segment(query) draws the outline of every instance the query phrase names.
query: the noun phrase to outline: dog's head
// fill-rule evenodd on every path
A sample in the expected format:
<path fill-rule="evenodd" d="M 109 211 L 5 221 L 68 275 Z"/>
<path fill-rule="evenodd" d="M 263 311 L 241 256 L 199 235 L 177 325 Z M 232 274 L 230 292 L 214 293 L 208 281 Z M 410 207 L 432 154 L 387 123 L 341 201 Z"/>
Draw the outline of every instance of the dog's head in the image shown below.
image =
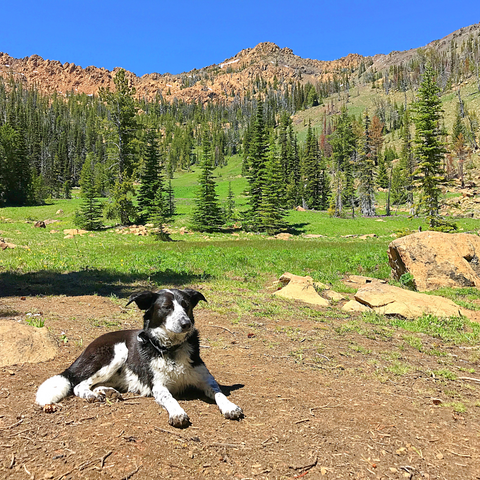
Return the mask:
<path fill-rule="evenodd" d="M 177 290 L 179 289 L 166 289 L 155 292 L 147 291 L 132 294 L 129 298 L 128 305 L 134 301 L 141 310 L 145 310 L 144 319 L 144 330 L 151 329 L 161 329 L 166 331 L 168 335 L 175 334 L 187 334 L 193 329 L 194 321 L 193 310 L 200 300 L 206 301 L 205 297 L 198 291 L 191 289 Z"/>

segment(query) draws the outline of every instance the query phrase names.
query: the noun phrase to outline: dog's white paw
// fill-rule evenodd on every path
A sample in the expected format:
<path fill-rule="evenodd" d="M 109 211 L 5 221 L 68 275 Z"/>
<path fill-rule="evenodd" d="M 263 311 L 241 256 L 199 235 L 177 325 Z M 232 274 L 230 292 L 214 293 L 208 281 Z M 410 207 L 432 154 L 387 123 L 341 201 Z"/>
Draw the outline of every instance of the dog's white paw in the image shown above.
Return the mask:
<path fill-rule="evenodd" d="M 169 416 L 169 424 L 177 428 L 185 428 L 189 426 L 190 425 L 190 421 L 188 416 L 185 412 Z"/>
<path fill-rule="evenodd" d="M 224 416 L 226 419 L 237 420 L 243 417 L 243 412 L 241 408 L 233 404 L 233 408 L 229 410 L 223 412 Z"/>
<path fill-rule="evenodd" d="M 95 401 L 105 401 L 106 398 L 113 399 L 123 400 L 123 398 L 121 394 L 116 389 L 109 387 L 105 387 L 101 386 L 96 388 L 93 391 L 96 396 L 97 394 L 97 398 L 101 398 L 101 399 Z"/>
<path fill-rule="evenodd" d="M 91 403 L 100 402 L 104 402 L 105 400 L 105 395 L 101 393 L 98 394 L 93 392 L 87 392 L 81 397 L 84 398 L 87 402 Z"/>

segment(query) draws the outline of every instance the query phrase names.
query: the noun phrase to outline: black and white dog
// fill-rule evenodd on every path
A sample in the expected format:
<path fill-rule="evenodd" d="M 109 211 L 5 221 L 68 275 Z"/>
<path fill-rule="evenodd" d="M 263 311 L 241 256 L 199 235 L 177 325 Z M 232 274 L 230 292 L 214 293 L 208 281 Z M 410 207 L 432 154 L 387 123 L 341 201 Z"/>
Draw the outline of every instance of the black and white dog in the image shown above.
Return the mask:
<path fill-rule="evenodd" d="M 135 302 L 140 309 L 144 311 L 144 329 L 112 332 L 103 335 L 92 342 L 70 367 L 63 372 L 48 379 L 39 387 L 35 401 L 42 406 L 55 403 L 72 393 L 91 402 L 104 401 L 105 397 L 120 396 L 119 392 L 131 392 L 146 396 L 153 395 L 158 404 L 165 408 L 169 415 L 169 423 L 175 427 L 183 428 L 189 425 L 189 417 L 173 396 L 181 392 L 188 387 L 196 387 L 205 393 L 207 397 L 215 400 L 222 414 L 229 419 L 240 419 L 243 415 L 242 409 L 230 402 L 222 392 L 200 357 L 198 332 L 194 326 L 193 309 L 200 300 L 207 301 L 200 292 L 190 289 L 181 290 L 173 289 L 167 289 L 156 292 L 146 291 L 131 295 L 128 304 Z"/>

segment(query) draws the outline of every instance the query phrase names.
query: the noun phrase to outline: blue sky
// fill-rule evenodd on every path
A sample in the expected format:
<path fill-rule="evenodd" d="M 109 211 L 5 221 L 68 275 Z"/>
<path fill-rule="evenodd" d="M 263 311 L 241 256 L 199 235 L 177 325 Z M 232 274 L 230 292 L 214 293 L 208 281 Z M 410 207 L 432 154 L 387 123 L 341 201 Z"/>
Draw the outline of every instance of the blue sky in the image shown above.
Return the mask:
<path fill-rule="evenodd" d="M 2 2 L 2 20 L 0 30 L 0 50 L 17 58 L 38 54 L 43 58 L 74 63 L 83 67 L 93 65 L 111 70 L 116 67 L 122 67 L 140 76 L 146 73 L 179 73 L 221 62 L 242 50 L 266 41 L 274 42 L 281 47 L 288 47 L 301 57 L 322 60 L 332 60 L 354 53 L 369 55 L 419 47 L 465 26 L 480 22 L 480 1 L 407 0 L 393 1 L 271 0 L 219 1 L 139 0 L 135 1 L 111 0 L 19 0 Z"/>

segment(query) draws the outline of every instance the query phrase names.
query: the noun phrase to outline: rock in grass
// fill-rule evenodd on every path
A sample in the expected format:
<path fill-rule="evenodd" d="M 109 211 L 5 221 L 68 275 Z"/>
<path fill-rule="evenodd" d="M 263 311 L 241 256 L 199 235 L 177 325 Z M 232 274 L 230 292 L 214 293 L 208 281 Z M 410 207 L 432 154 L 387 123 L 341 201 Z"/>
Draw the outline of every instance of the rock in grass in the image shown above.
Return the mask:
<path fill-rule="evenodd" d="M 394 278 L 398 279 L 407 272 L 412 275 L 417 290 L 422 291 L 434 290 L 443 287 L 475 287 L 480 288 L 480 237 L 472 234 L 449 234 L 440 232 L 426 231 L 402 237 L 390 243 L 388 250 L 389 263 L 391 267 Z"/>
<path fill-rule="evenodd" d="M 312 278 L 308 276 L 304 277 L 295 275 L 289 273 L 285 273 L 280 278 L 280 282 L 285 285 L 282 289 L 275 292 L 274 295 L 290 299 L 299 300 L 311 304 L 323 306 L 328 306 L 329 302 L 320 296 L 316 290 Z"/>
<path fill-rule="evenodd" d="M 464 313 L 461 308 L 452 301 L 443 297 L 415 292 L 386 284 L 376 283 L 366 285 L 357 291 L 354 297 L 356 301 L 371 310 L 383 315 L 391 315 L 400 316 L 409 319 L 417 318 L 425 314 L 430 314 L 435 316 L 445 318 L 462 316 Z"/>

